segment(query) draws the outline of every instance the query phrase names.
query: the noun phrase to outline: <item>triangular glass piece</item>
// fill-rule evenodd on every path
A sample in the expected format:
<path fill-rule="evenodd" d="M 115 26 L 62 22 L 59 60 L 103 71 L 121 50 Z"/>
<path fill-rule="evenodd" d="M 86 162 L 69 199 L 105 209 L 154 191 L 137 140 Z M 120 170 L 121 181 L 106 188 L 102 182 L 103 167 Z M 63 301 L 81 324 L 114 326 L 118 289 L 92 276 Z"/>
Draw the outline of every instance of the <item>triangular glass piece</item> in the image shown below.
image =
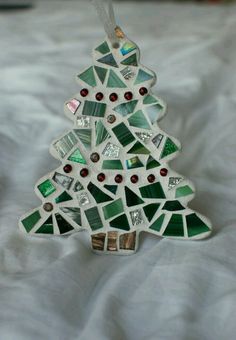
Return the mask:
<path fill-rule="evenodd" d="M 44 223 L 36 232 L 36 233 L 43 234 L 52 234 L 54 233 L 53 226 L 53 221 L 52 214 Z"/>
<path fill-rule="evenodd" d="M 86 164 L 86 161 L 82 155 L 79 149 L 78 148 L 70 155 L 71 156 L 67 159 L 73 162 L 79 163 L 82 164 Z"/>
<path fill-rule="evenodd" d="M 144 166 L 142 162 L 140 160 L 138 156 L 135 156 L 128 160 L 126 160 L 126 165 L 127 169 L 132 169 L 142 167 Z"/>
<path fill-rule="evenodd" d="M 104 42 L 96 48 L 94 49 L 97 51 L 101 53 L 101 54 L 105 54 L 109 52 L 110 52 L 109 46 L 108 45 L 106 41 Z"/>
<path fill-rule="evenodd" d="M 136 53 L 132 55 L 121 62 L 121 64 L 126 65 L 138 66 L 137 57 Z"/>
<path fill-rule="evenodd" d="M 139 69 L 139 71 L 135 81 L 134 85 L 136 85 L 149 80 L 154 78 L 154 76 L 148 73 L 141 69 Z"/>
<path fill-rule="evenodd" d="M 68 201 L 74 199 L 65 191 L 55 199 L 56 204 L 57 203 L 60 203 Z"/>
<path fill-rule="evenodd" d="M 106 139 L 110 138 L 110 135 L 104 126 L 102 122 L 103 121 L 99 121 L 97 122 L 96 123 L 95 131 L 96 133 L 96 146 L 100 144 L 106 140 Z"/>
<path fill-rule="evenodd" d="M 92 66 L 86 70 L 82 73 L 78 75 L 78 78 L 82 80 L 89 85 L 93 87 L 97 86 L 95 77 L 93 68 Z"/>
<path fill-rule="evenodd" d="M 152 104 L 157 102 L 157 100 L 154 96 L 150 95 L 147 95 L 144 97 L 143 104 L 147 105 L 148 104 Z"/>
<path fill-rule="evenodd" d="M 64 218 L 58 213 L 55 214 L 55 215 L 57 223 L 60 233 L 60 234 L 64 234 L 73 230 L 74 230 L 74 229 L 65 218 Z"/>
<path fill-rule="evenodd" d="M 161 214 L 163 215 L 160 215 L 156 221 L 150 226 L 150 229 L 154 230 L 158 232 L 159 232 L 163 224 L 164 218 L 165 218 L 165 214 Z"/>
<path fill-rule="evenodd" d="M 125 88 L 127 87 L 116 74 L 113 70 L 110 70 L 109 76 L 107 84 L 108 89 L 109 88 Z"/>
<path fill-rule="evenodd" d="M 186 218 L 188 234 L 189 237 L 192 237 L 199 234 L 210 231 L 210 228 L 194 213 L 191 214 L 186 216 Z"/>
<path fill-rule="evenodd" d="M 133 147 L 126 153 L 141 154 L 150 154 L 150 151 L 142 144 L 138 141 L 133 145 Z"/>
<path fill-rule="evenodd" d="M 91 129 L 74 129 L 74 131 L 78 137 L 85 147 L 85 148 L 90 149 L 91 147 Z"/>
<path fill-rule="evenodd" d="M 137 48 L 135 44 L 134 43 L 130 41 L 131 42 L 125 42 L 122 46 L 120 50 L 123 56 L 126 55 Z"/>
<path fill-rule="evenodd" d="M 146 168 L 148 170 L 152 169 L 156 167 L 160 166 L 160 163 L 157 161 L 150 155 L 147 161 Z"/>
<path fill-rule="evenodd" d="M 77 224 L 80 226 L 81 226 L 81 215 L 80 208 L 74 207 L 60 207 L 60 210 L 65 214 Z"/>
<path fill-rule="evenodd" d="M 146 111 L 149 118 L 152 123 L 152 124 L 156 122 L 160 117 L 160 112 L 164 109 L 162 108 L 164 107 L 159 104 L 156 104 L 149 106 L 145 108 Z"/>
<path fill-rule="evenodd" d="M 146 216 L 149 222 L 151 221 L 158 209 L 160 205 L 160 203 L 151 203 L 153 204 L 146 205 L 143 209 Z"/>
<path fill-rule="evenodd" d="M 101 203 L 109 201 L 112 201 L 113 199 L 101 190 L 91 182 L 90 182 L 87 187 L 89 191 L 94 198 L 97 203 Z"/>
<path fill-rule="evenodd" d="M 104 185 L 104 188 L 108 190 L 114 194 L 115 195 L 117 191 L 118 187 L 117 185 Z"/>
<path fill-rule="evenodd" d="M 146 119 L 142 111 L 140 110 L 139 110 L 130 117 L 128 119 L 129 124 L 132 126 L 141 128 L 146 129 L 150 129 L 150 127 L 147 120 Z"/>
<path fill-rule="evenodd" d="M 173 214 L 163 234 L 163 236 L 178 237 L 182 237 L 184 236 L 184 232 L 183 219 L 182 215 L 178 214 Z"/>
<path fill-rule="evenodd" d="M 164 205 L 162 209 L 163 210 L 172 211 L 176 211 L 183 210 L 186 208 L 182 206 L 180 202 L 176 200 L 171 200 L 173 201 L 167 201 Z"/>
<path fill-rule="evenodd" d="M 142 188 L 139 188 L 141 194 L 143 198 L 155 198 L 159 199 L 166 198 L 165 194 L 161 185 L 160 182 L 157 182 L 155 183 L 141 187 Z"/>
<path fill-rule="evenodd" d="M 118 67 L 118 66 L 112 54 L 108 54 L 110 55 L 107 55 L 97 60 L 98 62 L 109 65 L 115 67 L 119 68 Z"/>
<path fill-rule="evenodd" d="M 127 187 L 125 185 L 125 190 L 126 202 L 128 207 L 134 206 L 144 203 L 144 201 L 131 190 Z"/>
<path fill-rule="evenodd" d="M 174 153 L 179 150 L 179 149 L 175 143 L 168 137 L 166 140 L 164 147 L 161 154 L 160 159 L 161 159 L 173 153 Z"/>
<path fill-rule="evenodd" d="M 176 190 L 176 194 L 175 196 L 176 198 L 185 196 L 193 194 L 195 192 L 187 185 L 179 187 Z"/>
<path fill-rule="evenodd" d="M 128 220 L 126 215 L 124 214 L 120 216 L 119 216 L 110 222 L 110 227 L 111 227 L 123 230 L 130 230 L 130 228 Z"/>
<path fill-rule="evenodd" d="M 134 101 L 130 101 L 126 103 L 123 103 L 115 107 L 113 110 L 117 112 L 118 113 L 119 113 L 123 116 L 125 116 L 133 112 L 136 106 L 138 101 L 136 100 L 132 100 Z"/>
<path fill-rule="evenodd" d="M 102 84 L 103 84 L 106 77 L 107 72 L 108 70 L 106 69 L 101 67 L 95 66 L 95 70 Z"/>

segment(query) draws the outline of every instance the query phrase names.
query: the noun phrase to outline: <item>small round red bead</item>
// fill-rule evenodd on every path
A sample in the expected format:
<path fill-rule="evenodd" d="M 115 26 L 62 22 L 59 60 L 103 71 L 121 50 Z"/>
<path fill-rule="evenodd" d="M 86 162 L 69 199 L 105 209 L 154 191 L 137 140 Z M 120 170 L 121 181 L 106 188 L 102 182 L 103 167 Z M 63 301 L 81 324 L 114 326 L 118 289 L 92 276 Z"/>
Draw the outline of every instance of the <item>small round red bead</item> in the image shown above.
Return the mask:
<path fill-rule="evenodd" d="M 133 96 L 132 92 L 127 92 L 124 94 L 124 98 L 127 100 L 132 100 Z"/>
<path fill-rule="evenodd" d="M 103 173 L 101 173 L 97 175 L 97 179 L 99 182 L 103 182 L 105 179 L 105 174 Z"/>
<path fill-rule="evenodd" d="M 110 101 L 114 102 L 117 101 L 118 97 L 119 96 L 115 93 L 112 93 L 112 95 L 111 93 L 109 97 Z"/>
<path fill-rule="evenodd" d="M 140 95 L 144 96 L 144 95 L 148 93 L 148 91 L 146 87 L 141 87 L 139 90 Z"/>
<path fill-rule="evenodd" d="M 155 176 L 152 174 L 150 174 L 147 178 L 148 182 L 153 183 L 155 180 Z"/>
<path fill-rule="evenodd" d="M 88 176 L 89 171 L 88 170 L 87 168 L 83 168 L 80 172 L 81 177 L 85 177 Z"/>
<path fill-rule="evenodd" d="M 43 205 L 43 209 L 48 212 L 52 211 L 53 209 L 53 205 L 49 202 L 48 202 Z"/>
<path fill-rule="evenodd" d="M 103 93 L 99 92 L 96 94 L 96 99 L 97 101 L 101 101 L 104 97 Z"/>
<path fill-rule="evenodd" d="M 123 180 L 123 176 L 119 174 L 115 176 L 115 182 L 117 183 L 121 183 Z"/>
<path fill-rule="evenodd" d="M 116 116 L 112 114 L 111 114 L 107 116 L 107 122 L 112 124 L 113 123 L 116 121 Z"/>
<path fill-rule="evenodd" d="M 66 164 L 63 168 L 64 172 L 66 173 L 70 173 L 72 170 L 72 166 L 70 164 Z"/>
<path fill-rule="evenodd" d="M 160 175 L 165 177 L 166 175 L 167 177 L 168 172 L 169 171 L 165 168 L 162 168 L 160 171 Z"/>
<path fill-rule="evenodd" d="M 132 175 L 130 179 L 132 183 L 137 183 L 139 179 L 140 178 L 136 175 Z"/>
<path fill-rule="evenodd" d="M 86 97 L 87 96 L 89 92 L 88 89 L 84 88 L 80 91 L 80 95 L 83 97 Z"/>

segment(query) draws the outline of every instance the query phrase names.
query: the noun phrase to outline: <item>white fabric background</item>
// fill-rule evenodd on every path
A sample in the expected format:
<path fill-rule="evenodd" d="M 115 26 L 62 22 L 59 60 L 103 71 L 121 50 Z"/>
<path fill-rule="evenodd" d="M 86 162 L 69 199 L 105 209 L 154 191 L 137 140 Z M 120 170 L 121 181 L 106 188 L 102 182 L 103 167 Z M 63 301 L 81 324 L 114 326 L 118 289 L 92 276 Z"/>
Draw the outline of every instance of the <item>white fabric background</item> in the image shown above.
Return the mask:
<path fill-rule="evenodd" d="M 236 7 L 227 7 L 147 3 L 137 4 L 128 1 L 115 6 L 123 29 L 141 47 L 143 64 L 156 71 L 159 79 L 155 91 L 169 104 L 169 113 L 160 126 L 181 141 L 184 153 L 171 164 L 174 168 L 194 182 L 197 188 L 197 195 L 191 206 L 209 217 L 214 225 L 214 236 L 206 241 L 188 242 L 159 239 L 149 235 L 143 235 L 139 253 L 129 257 L 102 256 L 94 255 L 88 247 L 89 237 L 84 232 L 65 238 L 30 237 L 19 232 L 17 226 L 19 215 L 40 204 L 33 192 L 33 187 L 37 179 L 58 166 L 58 162 L 48 154 L 49 143 L 72 125 L 63 115 L 63 103 L 79 90 L 73 76 L 91 63 L 90 54 L 92 47 L 103 39 L 103 30 L 88 2 L 52 2 L 39 3 L 33 11 L 0 14 L 0 158 L 1 162 L 0 177 L 1 206 L 0 233 L 0 340 L 92 340 L 137 340 L 141 339 L 156 340 L 234 340 L 236 332 L 236 168 L 236 71 Z"/>

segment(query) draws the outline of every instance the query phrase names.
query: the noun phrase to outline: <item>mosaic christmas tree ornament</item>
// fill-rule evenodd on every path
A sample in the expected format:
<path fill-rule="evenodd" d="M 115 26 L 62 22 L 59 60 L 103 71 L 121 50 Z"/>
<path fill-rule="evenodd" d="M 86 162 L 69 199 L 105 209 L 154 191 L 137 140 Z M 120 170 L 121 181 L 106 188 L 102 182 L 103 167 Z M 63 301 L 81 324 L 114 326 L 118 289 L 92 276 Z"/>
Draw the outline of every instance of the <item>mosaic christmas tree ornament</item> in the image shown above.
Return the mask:
<path fill-rule="evenodd" d="M 35 187 L 36 194 L 42 202 L 40 206 L 24 215 L 20 220 L 20 229 L 31 235 L 67 235 L 84 230 L 91 235 L 91 248 L 97 253 L 128 255 L 137 251 L 140 231 L 148 232 L 157 236 L 185 240 L 197 240 L 207 237 L 211 231 L 211 224 L 207 218 L 189 208 L 187 203 L 194 198 L 194 187 L 192 183 L 170 168 L 168 163 L 180 153 L 180 143 L 159 128 L 157 123 L 166 113 L 166 104 L 150 91 L 156 80 L 156 74 L 140 63 L 140 52 L 137 45 L 128 39 L 123 32 L 115 23 L 111 3 L 109 3 L 109 15 L 101 1 L 93 0 L 96 8 L 103 19 L 107 37 L 93 49 L 92 64 L 77 75 L 80 91 L 65 104 L 65 113 L 73 122 L 72 128 L 52 143 L 50 150 L 51 154 L 62 163 L 59 167 L 39 180 Z"/>

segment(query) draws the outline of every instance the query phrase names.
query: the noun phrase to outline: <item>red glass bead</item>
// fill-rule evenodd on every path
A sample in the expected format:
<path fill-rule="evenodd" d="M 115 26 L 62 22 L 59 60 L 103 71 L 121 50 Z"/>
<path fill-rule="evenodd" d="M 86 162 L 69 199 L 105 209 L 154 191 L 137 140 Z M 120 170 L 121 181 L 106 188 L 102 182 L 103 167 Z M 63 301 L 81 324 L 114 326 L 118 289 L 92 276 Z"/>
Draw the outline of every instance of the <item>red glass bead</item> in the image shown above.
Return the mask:
<path fill-rule="evenodd" d="M 160 171 L 160 175 L 165 177 L 166 175 L 167 177 L 168 172 L 169 171 L 165 168 L 162 168 Z"/>
<path fill-rule="evenodd" d="M 116 121 L 116 116 L 112 114 L 110 114 L 109 116 L 108 114 L 107 121 L 107 122 L 112 124 L 113 123 Z"/>
<path fill-rule="evenodd" d="M 48 212 L 52 211 L 53 209 L 53 205 L 49 202 L 48 202 L 43 205 L 43 209 Z"/>
<path fill-rule="evenodd" d="M 123 180 L 123 176 L 119 174 L 115 176 L 115 182 L 117 183 L 121 183 Z"/>
<path fill-rule="evenodd" d="M 148 182 L 153 183 L 155 180 L 155 176 L 152 174 L 150 174 L 147 178 Z"/>
<path fill-rule="evenodd" d="M 140 178 L 136 175 L 132 175 L 130 179 L 132 183 L 137 183 L 139 179 Z"/>
<path fill-rule="evenodd" d="M 81 177 L 86 177 L 87 176 L 89 172 L 87 168 L 83 168 L 80 172 Z"/>
<path fill-rule="evenodd" d="M 85 88 L 80 91 L 80 95 L 83 97 L 86 97 L 87 96 L 89 92 L 88 89 Z"/>
<path fill-rule="evenodd" d="M 101 173 L 97 175 L 97 179 L 99 182 L 103 182 L 105 179 L 105 174 L 103 173 Z"/>
<path fill-rule="evenodd" d="M 140 95 L 144 96 L 144 95 L 148 93 L 148 92 L 147 88 L 143 87 L 142 86 L 139 90 Z"/>
<path fill-rule="evenodd" d="M 109 97 L 110 101 L 114 102 L 117 101 L 118 97 L 119 96 L 115 93 L 112 93 L 112 95 L 111 93 Z"/>
<path fill-rule="evenodd" d="M 96 100 L 101 101 L 104 97 L 103 93 L 99 92 L 96 94 Z"/>
<path fill-rule="evenodd" d="M 98 162 L 100 158 L 99 154 L 97 153 L 92 153 L 90 157 L 91 161 L 94 162 Z"/>
<path fill-rule="evenodd" d="M 128 100 L 132 100 L 133 96 L 132 92 L 126 92 L 124 95 L 125 99 Z"/>
<path fill-rule="evenodd" d="M 70 164 L 66 164 L 63 168 L 64 172 L 66 173 L 70 173 L 72 170 L 72 166 Z"/>

